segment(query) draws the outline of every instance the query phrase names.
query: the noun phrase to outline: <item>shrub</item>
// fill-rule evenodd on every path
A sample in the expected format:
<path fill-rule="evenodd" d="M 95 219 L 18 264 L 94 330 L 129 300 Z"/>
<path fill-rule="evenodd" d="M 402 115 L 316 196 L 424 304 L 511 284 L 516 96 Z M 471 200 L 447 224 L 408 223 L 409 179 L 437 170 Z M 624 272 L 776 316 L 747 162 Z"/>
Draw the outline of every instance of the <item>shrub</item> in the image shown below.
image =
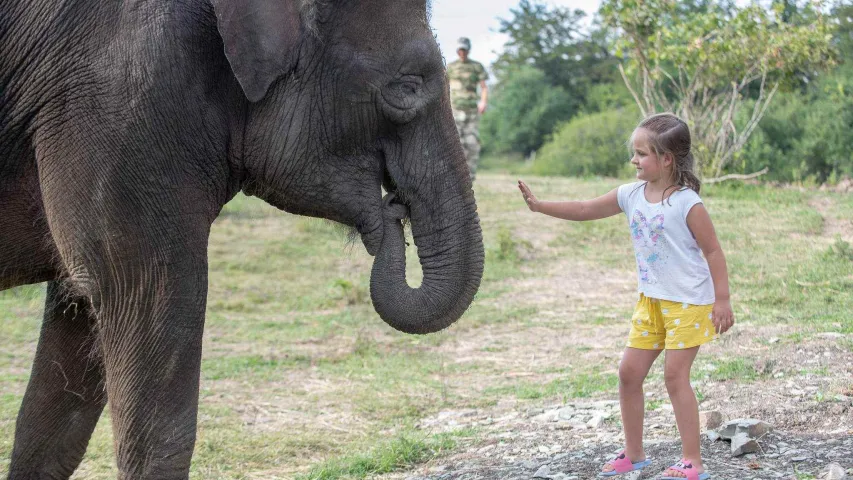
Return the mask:
<path fill-rule="evenodd" d="M 625 176 L 630 170 L 629 160 L 630 155 L 627 143 L 640 118 L 638 110 L 634 107 L 630 107 L 590 114 L 580 115 L 567 123 L 560 125 L 555 131 L 551 140 L 540 149 L 532 167 L 533 173 L 544 175 L 596 176 Z"/>
<path fill-rule="evenodd" d="M 617 83 L 604 83 L 594 84 L 588 89 L 583 108 L 583 113 L 594 113 L 609 110 L 628 107 L 634 108 L 635 102 L 624 83 L 620 81 Z"/>

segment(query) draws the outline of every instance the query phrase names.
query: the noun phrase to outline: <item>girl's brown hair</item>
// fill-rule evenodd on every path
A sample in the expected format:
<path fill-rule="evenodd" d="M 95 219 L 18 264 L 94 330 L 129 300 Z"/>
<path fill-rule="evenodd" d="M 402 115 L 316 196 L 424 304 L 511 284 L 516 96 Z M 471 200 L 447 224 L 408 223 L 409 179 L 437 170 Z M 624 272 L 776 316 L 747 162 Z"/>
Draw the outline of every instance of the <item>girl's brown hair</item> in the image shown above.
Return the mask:
<path fill-rule="evenodd" d="M 695 161 L 691 149 L 691 138 L 688 126 L 682 119 L 671 113 L 660 113 L 648 117 L 640 122 L 635 131 L 642 128 L 649 133 L 648 138 L 651 146 L 659 158 L 668 153 L 672 154 L 674 183 L 677 187 L 689 188 L 699 193 L 702 184 L 694 172 Z"/>

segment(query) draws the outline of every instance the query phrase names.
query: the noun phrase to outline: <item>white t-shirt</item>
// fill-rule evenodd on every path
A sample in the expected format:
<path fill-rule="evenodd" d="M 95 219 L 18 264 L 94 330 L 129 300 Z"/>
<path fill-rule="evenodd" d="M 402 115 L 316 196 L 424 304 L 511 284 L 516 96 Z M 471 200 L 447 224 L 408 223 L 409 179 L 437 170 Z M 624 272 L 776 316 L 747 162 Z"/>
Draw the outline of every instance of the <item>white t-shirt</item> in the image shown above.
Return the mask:
<path fill-rule="evenodd" d="M 617 193 L 618 204 L 626 215 L 637 261 L 638 275 L 638 290 L 647 297 L 697 305 L 713 304 L 715 299 L 714 289 L 708 266 L 695 239 L 688 227 L 686 220 L 691 208 L 702 201 L 696 192 L 688 188 L 678 190 L 662 202 L 650 203 L 645 198 L 645 182 L 636 182 L 619 186 Z"/>

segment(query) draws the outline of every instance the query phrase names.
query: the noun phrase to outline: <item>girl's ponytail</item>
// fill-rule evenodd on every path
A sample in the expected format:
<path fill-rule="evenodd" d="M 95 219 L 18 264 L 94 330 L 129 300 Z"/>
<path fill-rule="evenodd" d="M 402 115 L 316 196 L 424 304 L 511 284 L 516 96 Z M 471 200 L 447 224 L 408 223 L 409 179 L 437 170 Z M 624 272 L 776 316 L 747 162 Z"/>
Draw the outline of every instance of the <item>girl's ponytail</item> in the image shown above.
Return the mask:
<path fill-rule="evenodd" d="M 688 152 L 683 161 L 683 165 L 679 168 L 675 169 L 676 176 L 675 181 L 676 184 L 692 189 L 698 194 L 700 192 L 701 182 L 699 178 L 695 175 L 693 170 L 694 162 L 694 158 L 692 152 Z"/>

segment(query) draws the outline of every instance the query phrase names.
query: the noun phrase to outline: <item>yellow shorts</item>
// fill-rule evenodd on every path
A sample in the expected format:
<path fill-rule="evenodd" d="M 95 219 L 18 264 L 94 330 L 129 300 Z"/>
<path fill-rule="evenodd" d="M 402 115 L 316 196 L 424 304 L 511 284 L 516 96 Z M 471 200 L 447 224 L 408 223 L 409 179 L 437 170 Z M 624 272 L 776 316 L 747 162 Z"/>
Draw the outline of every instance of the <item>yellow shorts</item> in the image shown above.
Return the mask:
<path fill-rule="evenodd" d="M 628 347 L 650 350 L 671 349 L 685 349 L 695 347 L 706 343 L 718 338 L 712 319 L 712 313 L 713 305 L 698 305 L 648 298 L 641 294 L 632 317 L 632 326 L 627 344 Z"/>

